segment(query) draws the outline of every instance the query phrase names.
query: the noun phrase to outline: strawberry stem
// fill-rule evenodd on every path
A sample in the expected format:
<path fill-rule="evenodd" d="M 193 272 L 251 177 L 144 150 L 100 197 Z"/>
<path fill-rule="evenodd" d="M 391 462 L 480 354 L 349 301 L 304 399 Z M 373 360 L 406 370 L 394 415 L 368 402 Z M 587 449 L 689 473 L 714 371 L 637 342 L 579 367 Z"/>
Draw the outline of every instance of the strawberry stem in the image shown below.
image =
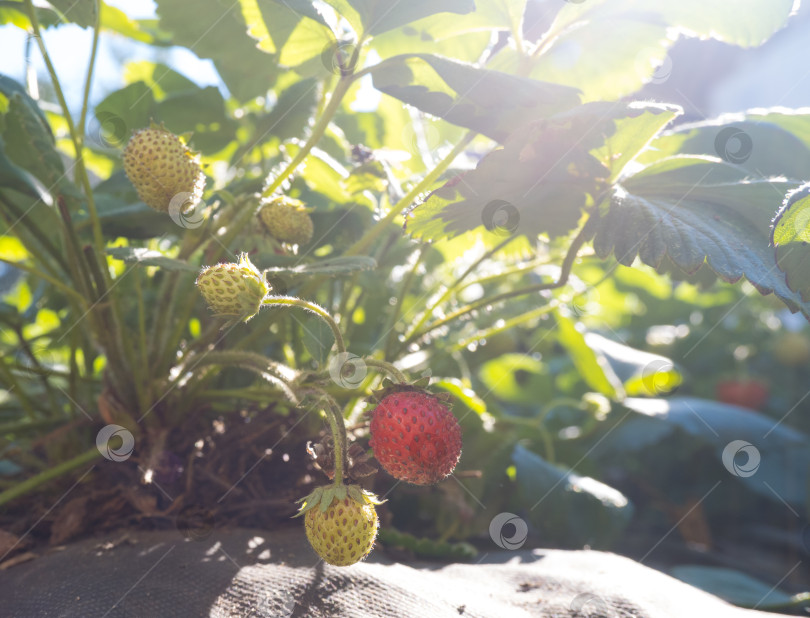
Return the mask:
<path fill-rule="evenodd" d="M 366 366 L 382 370 L 386 372 L 393 377 L 396 382 L 401 383 L 408 383 L 407 377 L 392 364 L 387 361 L 369 358 L 363 359 Z"/>

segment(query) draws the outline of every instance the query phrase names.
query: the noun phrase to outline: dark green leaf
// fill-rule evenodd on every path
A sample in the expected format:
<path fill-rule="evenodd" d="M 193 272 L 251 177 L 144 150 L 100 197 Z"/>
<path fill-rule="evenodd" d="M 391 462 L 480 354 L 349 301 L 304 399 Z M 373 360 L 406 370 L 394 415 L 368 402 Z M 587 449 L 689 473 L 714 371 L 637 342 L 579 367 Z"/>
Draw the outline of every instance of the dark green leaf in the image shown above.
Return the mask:
<path fill-rule="evenodd" d="M 243 101 L 258 96 L 263 96 L 272 85 L 279 73 L 278 65 L 265 53 L 256 48 L 256 40 L 247 35 L 247 27 L 239 9 L 239 4 L 230 0 L 197 0 L 192 7 L 188 2 L 180 0 L 157 0 L 157 12 L 160 18 L 160 26 L 173 34 L 173 43 L 186 46 L 202 58 L 211 58 L 233 97 Z M 284 6 L 278 5 L 279 16 L 283 17 Z"/>
<path fill-rule="evenodd" d="M 0 135 L 0 187 L 4 187 L 14 189 L 29 196 L 37 198 L 49 205 L 53 204 L 53 198 L 43 184 L 29 172 L 16 165 L 6 156 L 5 149 L 5 143 Z"/>
<path fill-rule="evenodd" d="M 188 263 L 168 257 L 158 251 L 152 250 L 146 248 L 128 247 L 116 247 L 107 249 L 107 253 L 116 259 L 122 260 L 129 263 L 135 263 L 141 266 L 153 266 L 168 270 L 192 271 L 197 272 L 199 268 Z"/>
<path fill-rule="evenodd" d="M 518 444 L 513 451 L 512 460 L 516 469 L 516 477 L 529 519 L 541 531 L 544 538 L 554 538 L 557 542 L 578 547 L 586 545 L 597 548 L 606 548 L 619 536 L 632 517 L 633 506 L 620 492 L 590 477 L 581 477 L 572 471 L 559 468 Z"/>
<path fill-rule="evenodd" d="M 547 121 L 538 121 L 522 128 L 503 145 L 481 160 L 476 169 L 452 180 L 432 193 L 425 202 L 411 212 L 407 221 L 408 231 L 421 240 L 436 240 L 452 236 L 482 226 L 500 237 L 517 234 L 532 238 L 544 232 L 552 237 L 563 235 L 575 227 L 590 196 L 594 196 L 610 172 L 591 153 L 615 129 L 614 118 L 623 116 L 626 107 L 621 104 L 601 103 L 585 105 L 555 116 Z"/>
<path fill-rule="evenodd" d="M 35 103 L 26 95 L 15 93 L 9 99 L 9 107 L 3 119 L 5 127 L 2 136 L 5 143 L 5 152 L 13 163 L 29 172 L 41 182 L 45 191 L 53 195 L 59 194 L 67 200 L 76 203 L 82 199 L 76 188 L 66 175 L 65 169 L 60 155 L 56 150 L 50 128 L 35 110 Z"/>
<path fill-rule="evenodd" d="M 138 81 L 111 93 L 95 106 L 94 117 L 88 129 L 88 135 L 103 146 L 119 149 L 124 147 L 134 131 L 147 127 L 155 112 L 155 103 L 152 91 L 144 81 Z"/>
<path fill-rule="evenodd" d="M 716 159 L 684 156 L 661 160 L 626 178 L 616 186 L 607 211 L 603 213 L 594 243 L 597 254 L 604 258 L 612 252 L 620 263 L 629 266 L 638 255 L 644 263 L 660 269 L 670 262 L 686 273 L 694 273 L 705 263 L 725 281 L 734 282 L 744 276 L 763 294 L 773 292 L 793 310 L 810 311 L 797 294 L 790 290 L 776 264 L 769 244 L 768 231 L 773 212 L 774 192 L 785 193 L 797 183 L 775 178 L 753 178 L 743 169 Z"/>
<path fill-rule="evenodd" d="M 810 476 L 810 440 L 803 434 L 762 414 L 748 409 L 708 400 L 684 397 L 673 397 L 666 399 L 626 399 L 622 404 L 636 414 L 626 418 L 601 440 L 597 454 L 612 453 L 630 453 L 656 444 L 671 434 L 677 429 L 713 447 L 716 455 L 722 464 L 707 480 L 725 480 L 731 476 L 757 494 L 776 502 L 783 500 L 802 508 L 806 500 L 806 489 Z"/>
<path fill-rule="evenodd" d="M 236 123 L 227 114 L 224 100 L 218 88 L 211 86 L 200 89 L 196 87 L 192 90 L 171 94 L 155 105 L 155 120 L 164 123 L 167 129 L 177 134 L 189 132 L 193 133 L 192 141 L 194 149 L 206 154 L 211 154 L 219 151 L 226 147 L 234 137 Z"/>
<path fill-rule="evenodd" d="M 166 234 L 176 234 L 180 231 L 175 223 L 164 213 L 158 212 L 139 201 L 123 205 L 121 201 L 115 197 L 105 193 L 97 193 L 96 198 L 96 205 L 103 232 L 107 237 L 114 238 L 120 237 L 132 239 L 144 239 L 153 238 Z M 76 217 L 76 223 L 78 230 L 90 225 L 89 218 Z"/>
<path fill-rule="evenodd" d="M 257 146 L 266 142 L 273 138 L 283 141 L 302 136 L 317 108 L 320 92 L 317 80 L 313 79 L 304 79 L 296 82 L 282 92 L 272 110 L 269 113 L 255 117 L 252 133 L 249 140 L 234 153 L 233 160 L 238 161 Z"/>
<path fill-rule="evenodd" d="M 314 360 L 321 366 L 325 364 L 332 346 L 334 345 L 335 339 L 330 327 L 320 318 L 316 316 L 308 316 L 300 323 L 303 334 L 303 341 L 306 348 Z"/>
<path fill-rule="evenodd" d="M 29 97 L 24 86 L 6 75 L 0 74 L 0 93 L 4 94 L 6 97 L 11 98 L 15 93 L 21 95 L 29 110 L 38 116 L 43 126 L 52 137 L 52 133 L 46 117 L 35 101 Z"/>
<path fill-rule="evenodd" d="M 771 241 L 776 250 L 776 259 L 779 267 L 785 274 L 786 282 L 790 289 L 800 294 L 803 301 L 810 302 L 810 182 L 789 193 L 782 208 L 777 214 L 772 227 Z"/>
<path fill-rule="evenodd" d="M 383 92 L 433 115 L 443 118 L 449 122 L 472 129 L 499 141 L 504 141 L 519 127 L 527 122 L 541 119 L 575 106 L 579 101 L 578 91 L 572 88 L 518 77 L 505 73 L 478 68 L 472 65 L 428 54 L 398 56 L 385 62 L 384 68 L 373 73 L 374 86 Z"/>

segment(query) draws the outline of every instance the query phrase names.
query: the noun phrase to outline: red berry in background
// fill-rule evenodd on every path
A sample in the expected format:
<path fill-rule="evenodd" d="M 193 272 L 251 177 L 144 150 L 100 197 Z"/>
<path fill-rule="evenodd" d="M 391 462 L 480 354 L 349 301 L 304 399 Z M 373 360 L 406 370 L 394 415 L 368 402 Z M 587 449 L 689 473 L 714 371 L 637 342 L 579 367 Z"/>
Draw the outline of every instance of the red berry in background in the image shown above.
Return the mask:
<path fill-rule="evenodd" d="M 756 410 L 762 409 L 769 396 L 769 387 L 767 383 L 754 379 L 740 379 L 736 380 L 727 380 L 716 383 L 716 396 L 718 400 L 724 403 L 740 406 Z"/>
<path fill-rule="evenodd" d="M 376 458 L 387 472 L 397 479 L 420 485 L 434 485 L 453 471 L 460 457 L 462 443 L 459 423 L 445 403 L 435 395 L 419 390 L 404 390 L 385 395 L 372 413 L 370 445 Z"/>

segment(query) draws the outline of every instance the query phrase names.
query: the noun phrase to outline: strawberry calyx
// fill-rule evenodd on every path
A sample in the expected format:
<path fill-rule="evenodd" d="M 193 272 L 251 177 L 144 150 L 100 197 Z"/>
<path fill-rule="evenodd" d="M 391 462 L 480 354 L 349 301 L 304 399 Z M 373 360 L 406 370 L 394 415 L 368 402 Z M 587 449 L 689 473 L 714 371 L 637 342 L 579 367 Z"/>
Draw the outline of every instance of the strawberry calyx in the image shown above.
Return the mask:
<path fill-rule="evenodd" d="M 380 388 L 375 390 L 371 393 L 371 397 L 378 403 L 390 395 L 405 392 L 415 392 L 430 396 L 438 401 L 450 411 L 455 401 L 451 394 L 446 392 L 438 393 L 431 392 L 426 389 L 430 381 L 430 377 L 426 376 L 412 382 L 394 382 L 388 378 L 384 378 Z"/>
<path fill-rule="evenodd" d="M 318 487 L 305 497 L 296 501 L 301 504 L 299 510 L 294 517 L 299 517 L 315 507 L 319 507 L 321 512 L 325 512 L 334 500 L 340 501 L 346 499 L 347 497 L 364 506 L 368 504 L 378 505 L 384 502 L 373 493 L 364 489 L 357 485 L 346 485 L 342 483 L 338 485 L 333 484 L 331 485 Z"/>

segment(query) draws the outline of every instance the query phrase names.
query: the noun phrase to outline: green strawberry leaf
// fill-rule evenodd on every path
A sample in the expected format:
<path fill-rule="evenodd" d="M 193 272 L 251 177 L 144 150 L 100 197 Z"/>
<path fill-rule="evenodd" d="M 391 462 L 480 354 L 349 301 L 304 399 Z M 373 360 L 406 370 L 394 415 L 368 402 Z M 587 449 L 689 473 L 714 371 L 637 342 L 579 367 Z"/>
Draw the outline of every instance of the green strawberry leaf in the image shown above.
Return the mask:
<path fill-rule="evenodd" d="M 480 161 L 476 169 L 456 177 L 429 195 L 426 201 L 413 209 L 407 220 L 407 230 L 416 238 L 427 241 L 445 239 L 483 225 L 495 238 L 517 234 L 531 239 L 544 232 L 553 237 L 564 235 L 575 228 L 587 203 L 601 191 L 610 172 L 592 153 L 604 144 L 606 137 L 614 132 L 616 118 L 648 113 L 640 109 L 632 109 L 621 103 L 595 103 L 583 105 L 545 120 L 541 120 L 524 126 L 505 142 L 503 147 L 490 153 Z M 642 140 L 635 145 L 641 147 L 646 140 Z"/>
<path fill-rule="evenodd" d="M 65 20 L 76 24 L 83 28 L 91 27 L 95 25 L 98 17 L 97 12 L 97 4 L 96 0 L 48 0 L 49 2 Z"/>
<path fill-rule="evenodd" d="M 265 274 L 288 275 L 310 275 L 315 274 L 330 275 L 334 276 L 362 270 L 371 270 L 376 268 L 377 264 L 373 257 L 366 256 L 341 256 L 313 263 L 302 264 L 288 267 L 272 267 L 264 270 Z"/>
<path fill-rule="evenodd" d="M 527 79 L 428 54 L 399 55 L 387 60 L 383 69 L 372 72 L 374 86 L 383 92 L 432 115 L 440 117 L 450 122 L 474 130 L 503 143 L 519 127 L 527 122 L 544 118 L 576 106 L 579 101 L 578 89 Z"/>
<path fill-rule="evenodd" d="M 786 283 L 791 290 L 799 293 L 804 302 L 810 302 L 810 182 L 787 194 L 783 207 L 777 213 L 772 227 L 771 242 L 775 248 L 777 264 L 785 275 Z"/>
<path fill-rule="evenodd" d="M 102 145 L 116 149 L 123 148 L 134 131 L 148 127 L 155 113 L 155 100 L 151 89 L 144 81 L 137 81 L 107 95 L 94 109 L 94 118 L 91 122 L 88 132 L 89 136 Z"/>
<path fill-rule="evenodd" d="M 686 154 L 718 157 L 729 163 L 738 165 L 754 175 L 762 177 L 779 176 L 795 179 L 803 179 L 810 168 L 810 114 L 777 109 L 757 114 L 737 114 L 703 122 L 683 124 L 676 129 L 664 133 L 651 142 L 650 147 L 638 158 L 640 162 L 647 164 L 666 157 Z"/>
<path fill-rule="evenodd" d="M 601 351 L 591 346 L 583 333 L 579 331 L 572 320 L 555 311 L 555 316 L 558 326 L 558 339 L 561 345 L 565 348 L 584 381 L 594 390 L 613 400 L 622 400 L 626 396 L 622 384 L 610 364 Z"/>
<path fill-rule="evenodd" d="M 582 0 L 558 3 L 560 8 L 555 21 L 549 26 L 544 52 L 536 57 L 530 74 L 532 78 L 573 86 L 582 89 L 584 100 L 616 100 L 635 92 L 646 83 L 661 84 L 672 74 L 672 61 L 665 52 L 674 42 L 676 35 L 718 39 L 729 44 L 751 47 L 761 44 L 786 24 L 792 12 L 794 0 L 719 0 L 708 3 L 701 0 L 647 0 L 642 3 L 612 0 Z M 519 67 L 520 56 L 514 49 L 505 49 L 493 60 L 493 69 L 513 71 Z"/>
<path fill-rule="evenodd" d="M 459 14 L 465 14 L 474 11 L 476 7 L 473 0 L 411 0 L 400 2 L 392 2 L 388 0 L 327 0 L 351 25 L 357 34 L 363 33 L 373 36 L 404 25 L 416 20 L 439 13 L 448 12 Z"/>
<path fill-rule="evenodd" d="M 676 446 L 679 434 L 686 433 L 693 444 L 708 444 L 722 465 L 703 480 L 710 485 L 716 480 L 726 480 L 730 472 L 749 490 L 777 504 L 786 502 L 803 509 L 807 498 L 806 484 L 810 481 L 810 439 L 804 434 L 763 414 L 746 408 L 693 397 L 670 397 L 665 399 L 647 398 L 629 398 L 621 403 L 629 412 L 600 442 L 598 451 L 593 451 L 598 461 L 616 461 L 617 457 L 631 456 L 637 460 L 638 450 L 655 446 L 667 439 L 670 446 Z M 754 446 L 760 459 L 754 474 L 739 475 L 733 472 L 736 468 L 747 463 L 744 454 L 751 454 L 746 444 Z"/>
<path fill-rule="evenodd" d="M 197 0 L 192 7 L 184 0 L 156 0 L 157 12 L 160 19 L 160 27 L 172 34 L 172 44 L 185 46 L 202 58 L 210 58 L 233 96 L 241 101 L 264 95 L 275 81 L 281 70 L 276 62 L 264 52 L 256 47 L 256 40 L 248 36 L 246 24 L 237 3 L 230 0 Z M 277 27 L 281 30 L 287 29 L 301 17 L 279 3 L 274 11 Z"/>
<path fill-rule="evenodd" d="M 603 146 L 590 152 L 598 159 L 611 171 L 609 181 L 614 182 L 629 163 L 646 150 L 651 141 L 675 118 L 683 113 L 682 109 L 677 106 L 648 103 L 631 103 L 626 110 L 629 115 L 615 119 L 615 130 Z"/>
<path fill-rule="evenodd" d="M 671 391 L 682 383 L 682 374 L 671 360 L 663 356 L 635 349 L 604 337 L 595 333 L 586 333 L 584 339 L 590 348 L 605 358 L 616 375 L 622 383 L 626 392 L 630 396 L 657 396 Z"/>
<path fill-rule="evenodd" d="M 512 461 L 515 467 L 517 484 L 529 521 L 537 527 L 544 538 L 555 538 L 558 542 L 573 546 L 589 545 L 595 548 L 606 548 L 620 535 L 632 517 L 633 506 L 623 494 L 593 478 L 580 476 L 570 470 L 566 470 L 550 463 L 537 454 L 520 445 L 515 445 L 512 455 Z"/>
<path fill-rule="evenodd" d="M 134 263 L 140 266 L 153 266 L 168 270 L 189 271 L 198 272 L 199 268 L 188 263 L 168 257 L 158 251 L 145 248 L 133 247 L 114 247 L 106 249 L 106 253 L 116 259 L 122 260 L 129 263 Z"/>
<path fill-rule="evenodd" d="M 603 206 L 594 242 L 596 253 L 603 258 L 613 253 L 620 264 L 630 266 L 637 256 L 645 263 L 663 272 L 672 265 L 683 273 L 694 274 L 706 263 L 723 281 L 735 282 L 744 276 L 763 294 L 774 293 L 794 311 L 810 314 L 810 306 L 804 305 L 801 297 L 789 288 L 775 261 L 769 244 L 768 231 L 773 212 L 774 191 L 784 194 L 798 183 L 780 178 L 753 178 L 741 167 L 710 157 L 681 156 L 662 159 L 625 178 L 615 186 L 611 197 Z"/>
<path fill-rule="evenodd" d="M 304 345 L 314 361 L 321 367 L 326 363 L 330 351 L 335 343 L 335 339 L 331 329 L 322 319 L 316 316 L 307 316 L 303 321 L 299 321 L 303 335 L 302 337 Z"/>
<path fill-rule="evenodd" d="M 0 187 L 10 188 L 35 198 L 42 200 L 46 205 L 53 205 L 53 198 L 44 185 L 34 176 L 26 170 L 18 166 L 9 159 L 5 151 L 5 144 L 1 135 L 0 138 Z"/>

